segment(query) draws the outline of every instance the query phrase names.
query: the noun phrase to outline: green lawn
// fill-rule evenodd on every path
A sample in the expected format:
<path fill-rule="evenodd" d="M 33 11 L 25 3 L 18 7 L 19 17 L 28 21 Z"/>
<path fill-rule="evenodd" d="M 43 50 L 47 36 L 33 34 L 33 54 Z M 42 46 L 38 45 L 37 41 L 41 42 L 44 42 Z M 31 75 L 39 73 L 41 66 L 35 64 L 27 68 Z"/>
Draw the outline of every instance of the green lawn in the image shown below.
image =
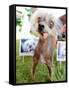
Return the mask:
<path fill-rule="evenodd" d="M 31 75 L 32 63 L 32 57 L 30 56 L 26 56 L 25 55 L 24 60 L 22 56 L 19 56 L 19 41 L 16 41 L 16 83 L 32 83 L 33 82 L 32 79 Z M 66 70 L 66 63 L 64 62 L 61 63 L 56 61 L 56 50 L 53 52 L 55 53 L 54 58 L 52 72 L 52 81 L 62 81 L 66 80 L 66 72 L 65 74 Z M 46 66 L 47 65 L 42 64 L 38 64 L 36 71 L 36 78 L 35 82 L 49 82 L 47 78 L 48 74 L 48 70 Z"/>

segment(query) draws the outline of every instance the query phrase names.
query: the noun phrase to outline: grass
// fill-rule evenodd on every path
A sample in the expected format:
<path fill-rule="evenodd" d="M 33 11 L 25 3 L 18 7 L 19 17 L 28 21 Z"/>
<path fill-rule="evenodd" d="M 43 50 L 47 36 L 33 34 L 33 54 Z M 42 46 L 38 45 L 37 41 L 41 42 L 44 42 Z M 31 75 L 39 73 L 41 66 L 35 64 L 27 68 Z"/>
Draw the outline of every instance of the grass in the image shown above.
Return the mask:
<path fill-rule="evenodd" d="M 19 41 L 16 41 L 16 83 L 32 83 L 33 82 L 31 76 L 32 62 L 32 57 L 30 56 L 25 56 L 23 60 L 23 56 L 19 56 Z M 56 60 L 56 50 L 53 52 L 55 53 L 54 58 L 52 72 L 52 80 L 55 81 L 65 81 L 66 79 L 66 72 L 65 74 L 66 70 L 66 62 L 61 62 L 61 63 Z M 36 80 L 34 81 L 39 82 L 49 82 L 47 78 L 48 74 L 48 70 L 46 65 L 42 64 L 38 64 L 36 71 Z"/>

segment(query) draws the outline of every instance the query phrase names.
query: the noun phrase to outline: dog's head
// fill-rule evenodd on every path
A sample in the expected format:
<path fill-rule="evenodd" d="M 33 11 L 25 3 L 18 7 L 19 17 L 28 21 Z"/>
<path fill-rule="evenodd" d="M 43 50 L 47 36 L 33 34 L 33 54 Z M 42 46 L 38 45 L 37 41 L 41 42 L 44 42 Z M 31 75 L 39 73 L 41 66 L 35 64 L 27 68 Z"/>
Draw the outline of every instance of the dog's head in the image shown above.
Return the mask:
<path fill-rule="evenodd" d="M 58 18 L 56 21 L 56 19 L 53 15 L 49 14 L 44 11 L 42 11 L 38 10 L 34 12 L 32 16 L 32 28 L 31 29 L 33 33 L 36 32 L 43 36 L 44 33 L 48 33 L 50 35 L 54 35 L 55 33 L 56 36 L 60 35 L 60 28 L 62 27 L 62 23 Z"/>

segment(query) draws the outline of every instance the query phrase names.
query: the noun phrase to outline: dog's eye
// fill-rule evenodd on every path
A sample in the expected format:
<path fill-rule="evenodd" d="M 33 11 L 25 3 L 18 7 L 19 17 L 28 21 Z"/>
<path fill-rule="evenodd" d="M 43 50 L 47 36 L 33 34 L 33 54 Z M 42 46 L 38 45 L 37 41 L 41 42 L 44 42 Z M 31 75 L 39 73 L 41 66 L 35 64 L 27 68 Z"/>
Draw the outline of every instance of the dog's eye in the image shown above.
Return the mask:
<path fill-rule="evenodd" d="M 52 29 L 54 25 L 54 22 L 52 21 L 49 22 L 49 27 Z"/>

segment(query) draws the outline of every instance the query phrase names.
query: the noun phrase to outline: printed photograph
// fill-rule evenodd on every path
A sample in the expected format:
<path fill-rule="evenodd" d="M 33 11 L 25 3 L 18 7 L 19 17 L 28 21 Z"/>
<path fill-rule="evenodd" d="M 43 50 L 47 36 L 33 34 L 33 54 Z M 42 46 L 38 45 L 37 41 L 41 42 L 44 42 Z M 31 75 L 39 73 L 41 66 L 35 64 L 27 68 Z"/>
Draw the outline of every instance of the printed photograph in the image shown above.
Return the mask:
<path fill-rule="evenodd" d="M 65 61 L 66 59 L 66 42 L 64 41 L 58 41 L 57 46 L 57 57 L 58 61 Z"/>
<path fill-rule="evenodd" d="M 38 40 L 36 39 L 31 39 L 33 38 L 29 39 L 21 39 L 20 42 L 20 52 L 19 52 L 21 56 L 26 55 L 33 55 L 34 53 L 34 51 L 38 42 Z"/>
<path fill-rule="evenodd" d="M 66 9 L 57 8 L 35 7 L 29 6 L 31 7 L 21 6 L 16 6 L 16 83 L 19 84 L 23 84 L 30 83 L 28 84 L 35 83 L 46 83 L 66 81 L 66 31 L 67 33 L 66 26 Z"/>

